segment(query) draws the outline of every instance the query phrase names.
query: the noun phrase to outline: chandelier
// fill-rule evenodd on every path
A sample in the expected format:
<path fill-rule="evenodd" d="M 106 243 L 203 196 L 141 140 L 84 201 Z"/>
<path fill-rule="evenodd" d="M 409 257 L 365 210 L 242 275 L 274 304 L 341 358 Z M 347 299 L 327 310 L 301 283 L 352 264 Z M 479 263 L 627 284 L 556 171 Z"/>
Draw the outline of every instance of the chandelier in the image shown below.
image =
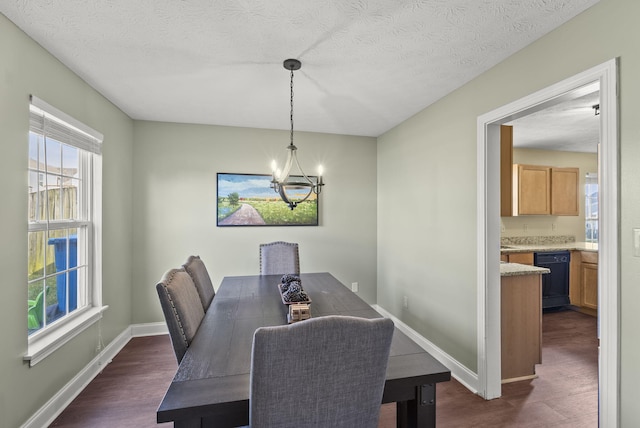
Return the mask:
<path fill-rule="evenodd" d="M 294 144 L 293 139 L 293 84 L 294 70 L 299 70 L 301 67 L 301 62 L 296 59 L 286 59 L 283 64 L 284 68 L 290 71 L 290 143 L 287 147 L 287 156 L 283 171 L 279 170 L 275 160 L 272 163 L 272 178 L 270 186 L 292 210 L 300 203 L 304 202 L 313 194 L 318 195 L 324 185 L 322 175 L 323 171 L 321 166 L 319 166 L 317 179 L 311 178 L 305 174 L 300 165 L 296 155 L 297 148 Z M 292 174 L 292 168 L 295 164 L 299 172 L 296 174 Z"/>

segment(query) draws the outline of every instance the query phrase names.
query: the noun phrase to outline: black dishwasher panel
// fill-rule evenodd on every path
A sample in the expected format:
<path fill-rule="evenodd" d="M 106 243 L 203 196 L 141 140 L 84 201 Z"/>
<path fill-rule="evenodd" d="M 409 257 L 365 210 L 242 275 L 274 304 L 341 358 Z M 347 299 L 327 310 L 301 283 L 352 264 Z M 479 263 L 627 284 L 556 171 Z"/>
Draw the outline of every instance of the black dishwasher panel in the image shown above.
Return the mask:
<path fill-rule="evenodd" d="M 570 251 L 558 251 L 556 252 L 544 252 L 534 253 L 534 265 L 550 269 L 551 273 L 542 275 L 542 308 L 545 309 L 563 307 L 569 304 L 569 281 Z"/>

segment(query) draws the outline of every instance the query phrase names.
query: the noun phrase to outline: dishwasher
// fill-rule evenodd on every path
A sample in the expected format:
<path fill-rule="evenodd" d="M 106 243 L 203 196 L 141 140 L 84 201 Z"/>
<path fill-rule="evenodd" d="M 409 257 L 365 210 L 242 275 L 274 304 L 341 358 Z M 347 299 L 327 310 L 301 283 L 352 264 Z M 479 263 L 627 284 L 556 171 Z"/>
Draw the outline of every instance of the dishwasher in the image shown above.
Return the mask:
<path fill-rule="evenodd" d="M 569 295 L 569 281 L 570 251 L 556 251 L 554 252 L 540 252 L 534 253 L 534 265 L 550 269 L 550 274 L 542 274 L 542 309 L 560 308 L 570 304 Z"/>

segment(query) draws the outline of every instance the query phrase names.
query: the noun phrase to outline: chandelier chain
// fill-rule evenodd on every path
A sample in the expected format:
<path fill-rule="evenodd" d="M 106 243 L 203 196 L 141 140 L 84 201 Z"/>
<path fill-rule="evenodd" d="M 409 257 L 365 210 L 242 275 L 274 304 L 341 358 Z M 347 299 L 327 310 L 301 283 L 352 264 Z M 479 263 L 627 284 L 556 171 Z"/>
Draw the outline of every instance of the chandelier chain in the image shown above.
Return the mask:
<path fill-rule="evenodd" d="M 293 98 L 294 94 L 293 83 L 294 72 L 292 68 L 291 70 L 290 79 L 290 122 L 291 126 L 290 135 L 290 144 L 293 145 L 294 120 L 293 119 Z"/>

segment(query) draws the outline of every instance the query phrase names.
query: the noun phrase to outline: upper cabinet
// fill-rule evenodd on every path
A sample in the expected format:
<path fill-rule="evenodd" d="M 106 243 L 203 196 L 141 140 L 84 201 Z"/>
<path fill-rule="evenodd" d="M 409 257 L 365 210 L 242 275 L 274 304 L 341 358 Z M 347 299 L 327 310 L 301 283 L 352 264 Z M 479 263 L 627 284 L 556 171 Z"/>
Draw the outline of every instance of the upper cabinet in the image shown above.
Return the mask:
<path fill-rule="evenodd" d="M 542 215 L 575 216 L 579 214 L 578 186 L 579 182 L 579 168 L 562 168 L 534 165 L 513 164 L 513 204 L 512 215 Z"/>
<path fill-rule="evenodd" d="M 579 216 L 579 168 L 561 168 L 551 167 L 551 215 Z"/>
<path fill-rule="evenodd" d="M 513 164 L 513 127 L 502 125 L 500 129 L 500 149 L 501 205 L 501 216 L 538 215 L 579 216 L 579 168 L 565 168 L 536 165 Z"/>
<path fill-rule="evenodd" d="M 513 154 L 513 126 L 501 125 L 500 128 L 500 180 L 501 186 L 500 190 L 501 216 L 512 216 L 513 203 L 512 200 L 512 176 Z"/>
<path fill-rule="evenodd" d="M 551 176 L 550 167 L 544 166 L 513 164 L 513 206 L 512 215 L 547 215 L 551 214 Z"/>

